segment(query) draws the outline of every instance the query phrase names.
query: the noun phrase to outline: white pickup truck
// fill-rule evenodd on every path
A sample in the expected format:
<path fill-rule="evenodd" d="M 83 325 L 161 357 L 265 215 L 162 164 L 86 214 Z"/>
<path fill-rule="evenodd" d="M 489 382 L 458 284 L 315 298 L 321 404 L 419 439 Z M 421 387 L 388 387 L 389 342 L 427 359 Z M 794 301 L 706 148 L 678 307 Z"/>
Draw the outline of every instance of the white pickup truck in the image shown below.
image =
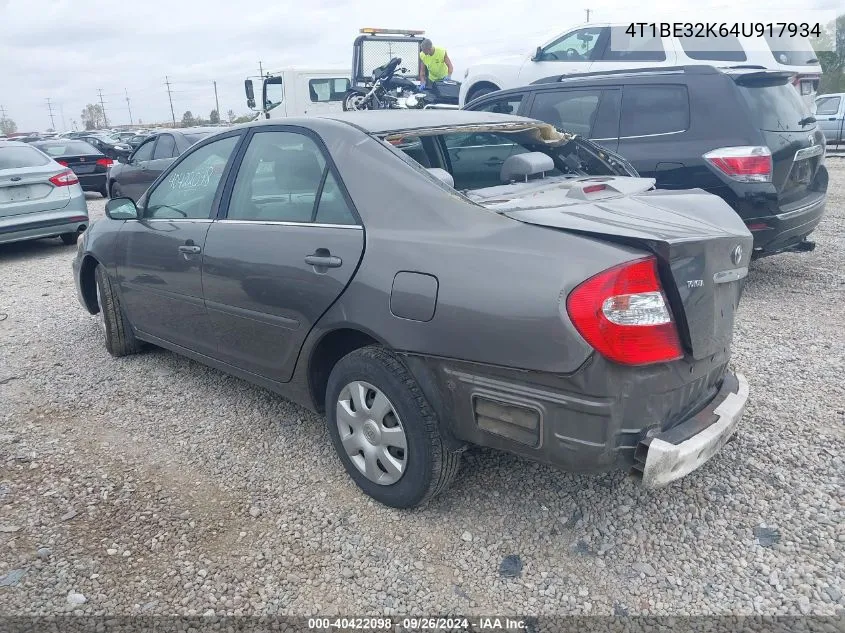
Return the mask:
<path fill-rule="evenodd" d="M 252 79 L 245 79 L 245 90 L 248 107 L 257 112 L 259 118 L 280 118 L 342 111 L 343 98 L 350 86 L 350 74 L 348 70 L 332 69 L 305 69 L 289 68 L 277 72 L 269 73 L 259 79 L 257 100 L 256 91 Z"/>

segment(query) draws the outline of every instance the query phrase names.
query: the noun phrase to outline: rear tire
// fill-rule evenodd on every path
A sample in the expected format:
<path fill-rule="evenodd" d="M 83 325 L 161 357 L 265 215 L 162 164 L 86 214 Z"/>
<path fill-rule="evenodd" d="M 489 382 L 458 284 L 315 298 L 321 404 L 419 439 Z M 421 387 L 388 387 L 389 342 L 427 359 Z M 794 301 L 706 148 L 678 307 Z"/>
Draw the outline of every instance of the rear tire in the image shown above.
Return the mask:
<path fill-rule="evenodd" d="M 124 197 L 122 193 L 118 184 L 113 181 L 110 186 L 110 198 L 115 198 Z"/>
<path fill-rule="evenodd" d="M 71 233 L 66 233 L 59 235 L 64 245 L 68 245 L 69 246 L 74 245 L 77 243 L 80 233 L 78 232 Z"/>
<path fill-rule="evenodd" d="M 109 198 L 109 193 L 107 185 L 103 185 L 103 186 L 99 191 L 99 192 L 103 198 Z"/>
<path fill-rule="evenodd" d="M 448 451 L 444 443 L 435 414 L 416 381 L 394 353 L 380 347 L 371 346 L 356 350 L 341 359 L 331 371 L 326 392 L 326 411 L 331 439 L 339 457 L 348 473 L 362 491 L 380 503 L 396 508 L 411 508 L 423 504 L 447 488 L 457 475 L 461 454 Z M 366 405 L 356 408 L 352 417 L 360 421 L 364 438 L 359 438 L 363 449 L 377 450 L 369 443 L 371 434 L 377 435 L 381 444 L 389 447 L 402 471 L 397 480 L 382 464 L 375 477 L 369 476 L 361 469 L 365 459 L 365 450 L 351 458 L 347 446 L 359 431 L 350 426 L 344 429 L 345 437 L 342 441 L 338 420 L 338 410 L 346 411 L 349 406 L 350 385 L 363 385 L 366 394 L 362 400 Z M 402 431 L 405 448 L 397 453 L 394 444 L 385 439 L 389 430 L 393 436 Z M 376 398 L 384 396 L 390 411 L 386 417 L 376 414 Z M 343 413 L 341 426 L 345 426 L 349 413 Z M 389 427 L 381 421 L 393 420 Z M 381 484 L 374 480 L 380 477 L 385 480 Z"/>
<path fill-rule="evenodd" d="M 135 338 L 132 328 L 122 309 L 120 300 L 110 278 L 101 264 L 95 270 L 95 282 L 97 286 L 97 298 L 99 310 L 100 325 L 104 335 L 106 348 L 115 358 L 136 353 L 140 351 L 142 347 L 140 342 Z"/>

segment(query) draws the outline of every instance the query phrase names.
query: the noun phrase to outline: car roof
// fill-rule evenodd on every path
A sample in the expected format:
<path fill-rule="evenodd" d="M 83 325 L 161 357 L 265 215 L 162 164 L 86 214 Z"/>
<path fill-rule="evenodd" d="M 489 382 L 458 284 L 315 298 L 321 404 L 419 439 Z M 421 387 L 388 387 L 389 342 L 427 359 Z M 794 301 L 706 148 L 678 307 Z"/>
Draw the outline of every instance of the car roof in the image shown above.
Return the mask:
<path fill-rule="evenodd" d="M 9 146 L 18 147 L 32 147 L 29 143 L 22 142 L 11 139 L 0 139 L 0 147 L 5 147 Z"/>
<path fill-rule="evenodd" d="M 333 120 L 356 126 L 369 133 L 378 135 L 389 132 L 442 127 L 485 124 L 493 124 L 531 121 L 539 124 L 540 122 L 522 117 L 504 114 L 447 109 L 412 110 L 396 109 L 394 110 L 381 110 L 335 113 L 310 117 Z M 280 120 L 264 120 L 247 124 L 251 126 L 276 125 L 280 124 Z M 297 122 L 305 122 L 309 119 L 303 118 Z M 289 119 L 290 123 L 293 124 L 293 119 Z"/>

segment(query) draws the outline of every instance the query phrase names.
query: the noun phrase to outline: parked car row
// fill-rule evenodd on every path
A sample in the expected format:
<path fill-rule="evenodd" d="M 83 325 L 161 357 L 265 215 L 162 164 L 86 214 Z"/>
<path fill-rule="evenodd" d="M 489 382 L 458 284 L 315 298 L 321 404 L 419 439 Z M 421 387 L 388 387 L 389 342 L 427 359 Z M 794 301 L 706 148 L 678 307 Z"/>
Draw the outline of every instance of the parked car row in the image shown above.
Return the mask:
<path fill-rule="evenodd" d="M 65 244 L 75 244 L 81 232 L 87 228 L 89 221 L 85 197 L 78 178 L 72 169 L 52 158 L 32 145 L 15 141 L 0 141 L 0 243 L 52 237 L 60 237 Z"/>

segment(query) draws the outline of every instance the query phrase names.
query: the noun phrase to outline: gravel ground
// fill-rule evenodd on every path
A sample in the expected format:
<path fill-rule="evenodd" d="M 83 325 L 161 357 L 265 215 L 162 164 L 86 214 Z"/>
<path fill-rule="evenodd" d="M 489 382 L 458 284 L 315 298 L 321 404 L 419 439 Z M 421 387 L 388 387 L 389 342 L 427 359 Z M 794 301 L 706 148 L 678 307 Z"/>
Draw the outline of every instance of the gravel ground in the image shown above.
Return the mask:
<path fill-rule="evenodd" d="M 753 394 L 738 437 L 704 468 L 668 489 L 646 492 L 623 475 L 573 476 L 505 454 L 472 450 L 454 487 L 423 509 L 404 513 L 376 505 L 357 491 L 333 453 L 323 420 L 275 395 L 160 349 L 117 361 L 106 354 L 96 322 L 76 302 L 69 268 L 75 250 L 51 240 L 0 247 L 0 582 L 0 613 L 7 614 L 414 614 L 842 614 L 845 603 L 845 533 L 843 529 L 845 394 L 842 381 L 845 316 L 845 159 L 829 159 L 832 179 L 827 216 L 816 233 L 817 251 L 769 258 L 754 265 L 741 307 L 734 347 L 734 365 L 748 377 Z M 101 216 L 104 201 L 92 194 L 88 203 L 93 217 Z"/>

